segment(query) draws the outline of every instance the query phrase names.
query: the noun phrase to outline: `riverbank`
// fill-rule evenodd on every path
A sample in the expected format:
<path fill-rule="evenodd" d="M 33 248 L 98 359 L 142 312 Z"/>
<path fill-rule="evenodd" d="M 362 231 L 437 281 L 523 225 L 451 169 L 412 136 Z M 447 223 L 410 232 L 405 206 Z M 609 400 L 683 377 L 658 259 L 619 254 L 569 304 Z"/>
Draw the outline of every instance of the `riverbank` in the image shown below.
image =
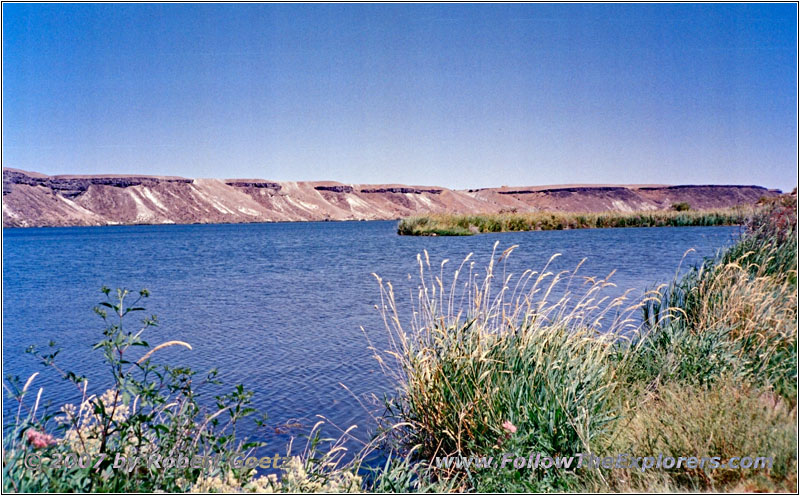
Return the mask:
<path fill-rule="evenodd" d="M 568 271 L 555 274 L 547 269 L 522 275 L 518 280 L 494 275 L 514 247 L 493 258 L 484 278 L 470 279 L 468 295 L 461 300 L 456 283 L 440 282 L 436 266 L 421 258 L 418 315 L 410 329 L 400 325 L 390 287 L 385 287 L 384 300 L 389 301 L 388 326 L 399 344 L 394 351 L 399 363 L 401 391 L 391 404 L 397 425 L 404 425 L 402 442 L 413 448 L 424 469 L 418 489 L 446 490 L 454 487 L 482 492 L 767 492 L 796 491 L 797 413 L 797 293 L 796 198 L 794 193 L 766 203 L 747 223 L 747 231 L 737 244 L 670 284 L 652 292 L 640 303 L 623 298 L 602 299 L 606 280 L 589 280 L 568 299 L 547 300 L 552 288 L 559 284 L 576 285 Z M 551 470 L 529 468 L 527 455 L 539 453 L 567 458 L 589 453 L 618 460 L 618 455 L 693 459 L 692 464 L 644 471 L 639 468 Z M 502 460 L 507 453 L 524 458 L 522 470 L 436 464 L 442 455 Z M 752 464 L 756 457 L 769 457 L 769 468 Z M 644 316 L 644 325 L 636 324 L 636 314 Z"/>
<path fill-rule="evenodd" d="M 691 226 L 711 226 L 742 225 L 753 213 L 755 207 L 693 211 L 662 210 L 658 211 L 585 213 L 561 212 L 506 213 L 469 215 L 453 214 L 437 214 L 411 217 L 401 220 L 397 230 L 399 235 L 422 236 L 466 236 L 485 233 L 596 228 Z"/>

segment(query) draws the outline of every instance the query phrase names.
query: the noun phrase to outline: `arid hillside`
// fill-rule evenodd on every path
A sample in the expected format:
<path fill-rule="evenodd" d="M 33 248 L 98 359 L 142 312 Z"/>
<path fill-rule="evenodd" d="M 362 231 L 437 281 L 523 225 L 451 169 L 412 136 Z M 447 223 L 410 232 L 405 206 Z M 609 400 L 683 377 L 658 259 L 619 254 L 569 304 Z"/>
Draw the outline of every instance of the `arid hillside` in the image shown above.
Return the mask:
<path fill-rule="evenodd" d="M 309 182 L 281 182 L 262 179 L 194 179 L 164 176 L 93 175 L 89 176 L 69 175 L 52 176 L 8 168 L 3 168 L 3 227 L 75 226 L 130 224 L 244 223 L 250 222 L 396 219 L 416 214 L 439 213 L 488 213 L 504 211 L 627 211 L 669 209 L 673 203 L 685 202 L 695 209 L 713 208 L 756 203 L 761 197 L 777 195 L 779 191 L 756 186 L 716 185 L 574 185 L 492 188 L 469 190 L 454 190 L 433 186 L 343 184 L 329 181 Z"/>

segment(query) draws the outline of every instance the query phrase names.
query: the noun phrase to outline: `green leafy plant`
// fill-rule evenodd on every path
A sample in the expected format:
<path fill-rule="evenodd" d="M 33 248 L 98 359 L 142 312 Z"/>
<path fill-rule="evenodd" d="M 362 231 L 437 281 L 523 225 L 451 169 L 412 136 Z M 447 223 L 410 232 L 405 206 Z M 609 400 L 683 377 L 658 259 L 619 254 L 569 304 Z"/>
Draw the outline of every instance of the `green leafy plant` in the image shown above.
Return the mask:
<path fill-rule="evenodd" d="M 55 361 L 59 351 L 53 342 L 45 353 L 31 346 L 28 351 L 76 387 L 80 400 L 76 404 L 64 405 L 58 413 L 40 410 L 41 388 L 32 408 L 25 404 L 36 373 L 19 389 L 19 378 L 10 378 L 5 388 L 19 404 L 15 425 L 4 439 L 3 482 L 5 491 L 24 492 L 122 492 L 187 491 L 200 479 L 209 475 L 202 468 L 178 467 L 162 470 L 144 463 L 123 475 L 112 466 L 119 459 L 185 456 L 190 453 L 199 456 L 229 456 L 246 452 L 257 444 L 236 439 L 236 425 L 255 412 L 250 404 L 253 394 L 239 385 L 230 393 L 207 398 L 198 393 L 205 385 L 219 384 L 214 370 L 200 380 L 192 369 L 156 364 L 152 358 L 161 349 L 175 346 L 191 349 L 190 344 L 180 341 L 167 341 L 152 348 L 144 339 L 145 330 L 158 324 L 155 315 L 142 319 L 141 324 L 129 329 L 128 322 L 132 314 L 145 312 L 141 302 L 149 296 L 147 289 L 136 293 L 120 288 L 114 292 L 105 287 L 101 289 L 106 298 L 94 310 L 104 323 L 103 338 L 93 346 L 102 353 L 110 375 L 110 384 L 102 394 L 93 393 L 84 377 L 62 370 Z M 25 457 L 33 452 L 40 458 L 63 460 L 62 464 L 45 464 L 36 470 L 25 466 Z M 242 482 L 249 480 L 252 470 L 223 466 L 227 476 Z"/>

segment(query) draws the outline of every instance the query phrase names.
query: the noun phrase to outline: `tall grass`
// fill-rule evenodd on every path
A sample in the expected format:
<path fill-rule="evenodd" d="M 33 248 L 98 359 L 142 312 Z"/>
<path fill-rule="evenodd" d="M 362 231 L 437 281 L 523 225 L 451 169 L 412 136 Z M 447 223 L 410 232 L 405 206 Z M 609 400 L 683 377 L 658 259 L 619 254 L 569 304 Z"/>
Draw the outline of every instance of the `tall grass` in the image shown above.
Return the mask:
<path fill-rule="evenodd" d="M 715 258 L 709 259 L 664 290 L 662 298 L 650 300 L 645 308 L 645 318 L 650 327 L 647 339 L 642 341 L 638 359 L 640 366 L 636 372 L 650 375 L 652 380 L 674 377 L 699 383 L 712 383 L 723 372 L 731 371 L 741 379 L 773 387 L 788 400 L 794 402 L 797 391 L 797 293 L 796 196 L 786 195 L 775 200 L 749 222 L 748 232 L 738 243 Z"/>
<path fill-rule="evenodd" d="M 772 471 L 686 471 L 666 472 L 658 477 L 633 474 L 626 480 L 614 480 L 617 490 L 702 490 L 797 491 L 797 245 L 796 194 L 771 199 L 748 223 L 748 231 L 738 243 L 715 258 L 709 259 L 664 290 L 660 299 L 651 299 L 644 308 L 648 331 L 637 344 L 626 374 L 632 403 L 626 411 L 617 434 L 620 444 L 646 450 L 677 451 L 690 449 L 724 458 L 758 453 L 776 458 Z"/>
<path fill-rule="evenodd" d="M 395 419 L 397 440 L 401 445 L 413 446 L 423 461 L 446 455 L 479 456 L 501 452 L 570 454 L 589 451 L 596 441 L 608 435 L 619 412 L 616 397 L 622 361 L 613 361 L 619 342 L 636 330 L 635 312 L 640 311 L 640 304 L 632 304 L 627 295 L 610 299 L 603 291 L 611 282 L 579 277 L 576 271 L 552 272 L 547 265 L 542 271 L 527 271 L 516 277 L 506 274 L 504 262 L 515 247 L 493 254 L 485 273 L 477 273 L 469 257 L 458 267 L 449 285 L 444 283 L 444 263 L 436 275 L 426 253 L 419 257 L 419 287 L 411 325 L 403 325 L 391 283 L 381 281 L 383 317 L 392 337 L 393 349 L 376 355 L 389 373 L 394 373 L 401 391 L 389 405 L 390 419 Z M 489 474 L 449 473 L 435 475 L 443 479 L 468 478 L 473 487 L 486 490 L 566 490 L 574 485 L 573 475 L 542 472 L 512 475 L 488 482 Z"/>
<path fill-rule="evenodd" d="M 516 277 L 506 274 L 504 263 L 514 247 L 500 254 L 494 253 L 485 272 L 479 274 L 469 256 L 446 283 L 444 264 L 434 269 L 425 253 L 419 257 L 419 284 L 410 318 L 401 317 L 391 283 L 380 280 L 383 317 L 391 339 L 391 349 L 375 355 L 398 384 L 398 392 L 387 404 L 395 445 L 411 449 L 429 481 L 454 484 L 462 490 L 517 491 L 787 490 L 796 488 L 797 298 L 796 197 L 790 195 L 773 201 L 754 214 L 741 241 L 715 258 L 709 259 L 682 278 L 639 299 L 602 297 L 602 291 L 611 281 L 579 278 L 575 272 L 528 271 Z M 639 457 L 664 453 L 680 456 L 773 456 L 774 470 L 666 470 L 637 473 L 630 471 L 506 471 L 436 468 L 431 462 L 438 456 L 496 456 L 502 453 L 568 455 L 590 451 L 604 456 L 627 452 Z"/>
<path fill-rule="evenodd" d="M 558 212 L 505 213 L 472 215 L 450 214 L 435 214 L 411 217 L 401 220 L 398 225 L 398 235 L 422 235 L 459 236 L 493 232 L 576 229 L 588 228 L 698 226 L 743 225 L 753 209 L 739 208 L 726 209 L 695 211 L 656 211 L 588 213 Z"/>

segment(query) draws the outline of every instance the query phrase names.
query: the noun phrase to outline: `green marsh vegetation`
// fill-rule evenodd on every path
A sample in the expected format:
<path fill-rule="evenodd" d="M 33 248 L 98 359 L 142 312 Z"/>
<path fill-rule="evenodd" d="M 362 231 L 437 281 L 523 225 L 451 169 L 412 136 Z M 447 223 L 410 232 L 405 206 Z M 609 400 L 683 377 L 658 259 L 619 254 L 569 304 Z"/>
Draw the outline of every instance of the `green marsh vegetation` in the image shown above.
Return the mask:
<path fill-rule="evenodd" d="M 738 225 L 744 224 L 753 213 L 752 209 L 738 208 L 710 210 L 690 210 L 687 203 L 674 204 L 672 210 L 629 212 L 578 213 L 570 212 L 547 212 L 480 214 L 471 215 L 449 214 L 435 214 L 410 217 L 400 221 L 397 230 L 399 235 L 432 236 L 465 236 L 482 233 L 593 228 L 709 226 Z"/>
<path fill-rule="evenodd" d="M 13 377 L 4 384 L 9 396 L 19 402 L 19 412 L 4 439 L 4 490 L 9 491 L 329 491 L 419 492 L 424 491 L 795 491 L 797 486 L 797 246 L 796 195 L 786 195 L 766 202 L 747 222 L 746 232 L 737 243 L 670 284 L 655 288 L 641 298 L 628 293 L 612 298 L 605 294 L 614 279 L 579 276 L 579 269 L 555 273 L 549 266 L 519 274 L 507 273 L 505 263 L 515 247 L 494 253 L 486 266 L 467 257 L 450 277 L 445 275 L 446 263 L 432 264 L 426 252 L 420 255 L 418 284 L 412 309 L 398 308 L 392 284 L 379 278 L 381 315 L 390 339 L 388 350 L 365 344 L 398 389 L 386 398 L 378 433 L 360 452 L 346 456 L 341 437 L 320 452 L 319 425 L 312 429 L 303 454 L 295 456 L 280 476 L 261 476 L 246 468 L 206 474 L 194 469 L 161 472 L 135 471 L 127 477 L 113 476 L 109 467 L 30 471 L 20 461 L 24 453 L 105 453 L 110 456 L 135 450 L 180 450 L 190 445 L 198 453 L 254 449 L 258 444 L 236 437 L 236 425 L 253 416 L 252 395 L 239 385 L 210 404 L 200 400 L 203 389 L 216 378 L 154 363 L 164 346 L 188 347 L 188 343 L 170 341 L 150 348 L 142 333 L 156 321 L 150 318 L 130 330 L 122 321 L 143 310 L 138 303 L 128 304 L 129 293 L 103 291 L 108 298 L 97 310 L 104 322 L 103 337 L 96 347 L 108 363 L 113 385 L 100 397 L 88 393 L 85 380 L 71 372 L 62 375 L 77 386 L 78 404 L 53 412 L 43 411 L 34 376 L 24 382 Z M 568 457 L 578 453 L 715 457 L 772 456 L 773 469 L 560 470 L 441 468 L 433 461 L 440 456 L 495 456 L 538 453 Z M 382 466 L 367 468 L 366 459 L 378 448 L 389 455 Z M 33 352 L 45 365 L 55 366 L 56 352 Z"/>

